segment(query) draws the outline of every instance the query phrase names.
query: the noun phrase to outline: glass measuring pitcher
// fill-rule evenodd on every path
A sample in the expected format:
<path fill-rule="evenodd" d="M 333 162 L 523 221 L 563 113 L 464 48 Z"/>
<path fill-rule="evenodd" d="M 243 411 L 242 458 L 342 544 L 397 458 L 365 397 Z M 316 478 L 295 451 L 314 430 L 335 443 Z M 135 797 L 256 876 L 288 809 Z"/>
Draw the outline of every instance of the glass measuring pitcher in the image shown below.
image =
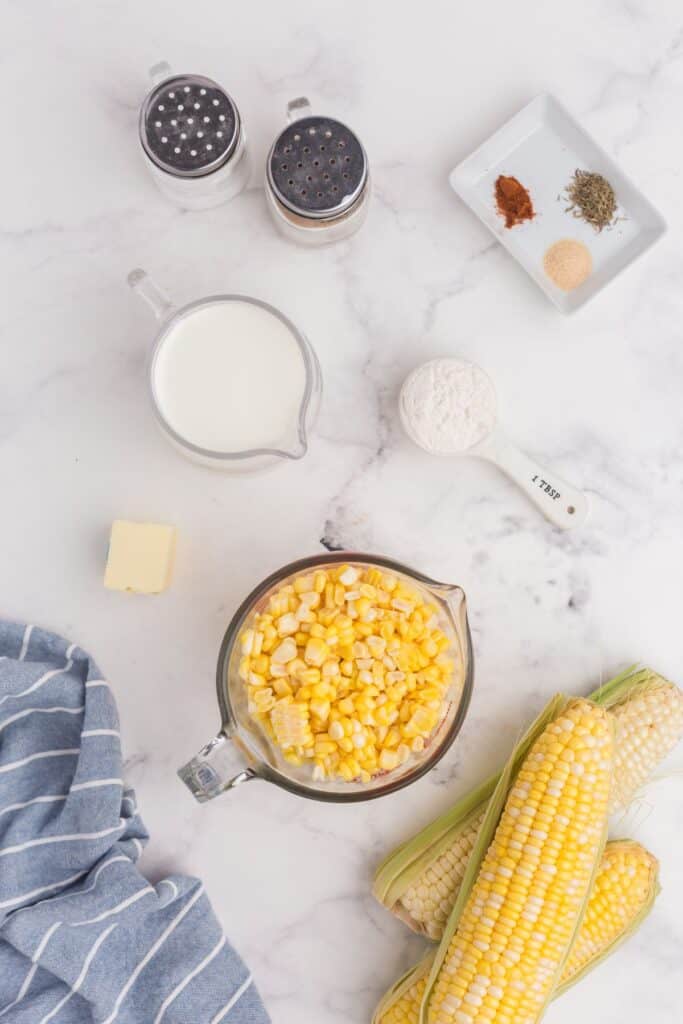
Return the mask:
<path fill-rule="evenodd" d="M 396 791 L 419 779 L 439 762 L 459 733 L 469 705 L 473 684 L 473 655 L 464 593 L 460 587 L 436 582 L 390 559 L 366 554 L 341 552 L 305 558 L 287 565 L 260 583 L 239 607 L 227 629 L 218 658 L 216 685 L 221 724 L 218 734 L 177 773 L 199 802 L 205 802 L 245 781 L 262 779 L 300 796 L 330 802 L 350 803 L 376 798 Z M 369 781 L 315 781 L 308 764 L 298 767 L 287 761 L 248 711 L 246 687 L 237 672 L 242 654 L 239 639 L 244 629 L 265 606 L 271 594 L 304 572 L 345 564 L 366 568 L 372 566 L 391 573 L 425 595 L 439 610 L 440 627 L 449 638 L 456 667 L 453 683 L 443 706 L 440 719 L 421 752 L 415 753 L 395 769 L 374 775 Z"/>
<path fill-rule="evenodd" d="M 318 412 L 322 388 L 319 361 L 306 338 L 289 319 L 271 305 L 253 297 L 226 294 L 205 297 L 177 309 L 143 269 L 135 269 L 127 276 L 130 287 L 147 302 L 161 324 L 152 347 L 148 373 L 150 393 L 156 418 L 165 435 L 181 453 L 201 465 L 233 472 L 248 472 L 268 468 L 284 461 L 300 459 L 306 454 L 309 434 Z"/>

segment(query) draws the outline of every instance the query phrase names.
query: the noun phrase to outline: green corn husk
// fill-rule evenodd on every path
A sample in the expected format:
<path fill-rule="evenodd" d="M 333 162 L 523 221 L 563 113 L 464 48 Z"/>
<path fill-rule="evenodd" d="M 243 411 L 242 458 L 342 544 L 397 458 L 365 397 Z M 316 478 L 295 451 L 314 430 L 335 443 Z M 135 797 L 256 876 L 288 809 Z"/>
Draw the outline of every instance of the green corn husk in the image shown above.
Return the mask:
<path fill-rule="evenodd" d="M 480 818 L 500 778 L 499 771 L 461 799 L 412 838 L 395 848 L 377 868 L 372 889 L 374 897 L 416 932 L 435 939 L 421 922 L 416 921 L 401 902 L 403 896 L 424 871 L 460 838 L 468 834 L 473 822 Z M 650 669 L 635 670 L 635 666 L 631 666 L 592 692 L 588 698 L 603 707 L 609 708 L 633 696 L 639 688 L 650 685 L 653 678 L 660 680 Z"/>
<path fill-rule="evenodd" d="M 579 981 L 611 955 L 636 932 L 653 907 L 655 901 L 661 890 L 658 877 L 658 865 L 656 861 L 646 899 L 637 914 L 627 922 L 622 930 L 605 949 L 593 956 L 584 966 L 558 985 L 551 998 L 556 998 Z M 372 1024 L 383 1024 L 385 1016 L 393 1006 L 409 994 L 414 987 L 429 975 L 434 961 L 434 953 L 430 950 L 416 965 L 397 980 L 381 999 L 376 1008 L 372 1018 Z M 412 1006 L 403 1008 L 401 1019 L 402 1024 L 418 1024 L 422 992 L 419 988 L 411 997 Z M 607 844 L 607 848 L 617 846 L 639 845 L 629 840 L 619 840 Z"/>
<path fill-rule="evenodd" d="M 433 963 L 427 981 L 420 1012 L 419 1024 L 428 1024 L 429 1002 L 452 939 L 479 872 L 481 864 L 493 839 L 508 796 L 520 769 L 535 742 L 547 727 L 563 711 L 570 699 L 564 695 L 559 694 L 552 698 L 515 747 L 501 774 L 486 811 L 456 899 L 445 927 L 442 938 L 436 950 Z M 605 816 L 600 844 L 597 849 L 592 875 L 585 895 L 583 907 L 577 917 L 572 937 L 558 971 L 556 985 L 559 980 L 579 929 L 599 867 L 602 854 L 607 838 L 607 816 Z M 541 1018 L 552 995 L 552 989 L 537 1019 Z"/>

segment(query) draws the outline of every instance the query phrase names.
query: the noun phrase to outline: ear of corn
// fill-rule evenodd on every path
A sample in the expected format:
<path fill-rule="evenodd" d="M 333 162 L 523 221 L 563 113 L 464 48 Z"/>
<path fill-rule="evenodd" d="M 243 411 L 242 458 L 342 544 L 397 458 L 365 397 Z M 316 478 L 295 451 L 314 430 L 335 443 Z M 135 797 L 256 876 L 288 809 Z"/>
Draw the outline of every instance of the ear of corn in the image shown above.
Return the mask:
<path fill-rule="evenodd" d="M 373 888 L 374 896 L 414 930 L 433 940 L 439 940 L 462 881 L 468 857 L 473 849 L 486 806 L 498 780 L 498 774 L 487 780 L 419 833 L 392 852 L 378 868 Z M 683 695 L 677 687 L 648 669 L 637 671 L 628 669 L 590 695 L 594 702 L 609 709 L 615 725 L 616 756 L 610 811 L 617 811 L 626 807 L 649 778 L 659 762 L 670 752 L 683 735 Z"/>
<path fill-rule="evenodd" d="M 373 890 L 374 896 L 411 927 L 433 939 L 439 939 L 461 881 L 489 800 L 500 777 L 497 773 L 465 796 L 452 808 L 411 839 L 391 853 L 378 868 L 374 879 Z"/>
<path fill-rule="evenodd" d="M 608 843 L 588 903 L 582 925 L 565 967 L 560 984 L 554 995 L 561 994 L 583 977 L 633 935 L 650 911 L 661 889 L 659 882 L 659 863 L 653 855 L 638 843 L 630 840 L 619 840 Z"/>
<path fill-rule="evenodd" d="M 554 700 L 514 751 L 492 797 L 426 984 L 419 1024 L 506 1024 L 538 1022 L 560 978 L 583 916 L 606 839 L 608 801 L 614 763 L 613 724 L 604 710 L 588 700 L 574 699 L 567 704 L 559 697 L 560 707 Z"/>
<path fill-rule="evenodd" d="M 373 1015 L 371 1024 L 418 1024 L 421 1006 L 428 978 L 434 959 L 434 952 L 430 951 L 418 964 L 402 976 L 384 995 L 377 1006 Z"/>
<path fill-rule="evenodd" d="M 554 991 L 553 998 L 562 993 L 615 951 L 619 945 L 634 933 L 649 912 L 659 891 L 658 863 L 655 857 L 637 843 L 627 840 L 607 843 L 588 902 L 585 915 L 563 972 L 560 984 Z M 374 1014 L 372 1024 L 418 1024 L 420 1009 L 434 956 L 430 952 L 415 967 L 400 978 L 381 1000 Z"/>
<path fill-rule="evenodd" d="M 683 693 L 673 684 L 646 669 L 648 675 L 639 685 L 632 689 L 610 709 L 615 724 L 616 762 L 611 799 L 611 812 L 625 810 L 652 776 L 658 765 L 675 747 L 683 735 Z"/>

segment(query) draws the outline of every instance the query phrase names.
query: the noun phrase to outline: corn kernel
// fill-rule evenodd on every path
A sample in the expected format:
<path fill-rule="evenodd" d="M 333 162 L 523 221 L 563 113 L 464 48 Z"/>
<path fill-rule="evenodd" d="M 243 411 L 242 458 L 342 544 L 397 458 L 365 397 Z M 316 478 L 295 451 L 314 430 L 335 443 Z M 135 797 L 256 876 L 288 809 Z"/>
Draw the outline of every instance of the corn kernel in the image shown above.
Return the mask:
<path fill-rule="evenodd" d="M 297 623 L 306 624 L 312 624 L 316 622 L 316 615 L 310 606 L 300 603 L 296 611 L 295 616 Z"/>
<path fill-rule="evenodd" d="M 310 665 L 318 667 L 322 665 L 329 653 L 329 649 L 326 643 L 320 638 L 313 637 L 309 639 L 304 652 L 304 660 Z"/>
<path fill-rule="evenodd" d="M 278 638 L 277 631 L 270 621 L 263 627 L 263 635 L 262 650 L 267 653 L 271 651 Z"/>
<path fill-rule="evenodd" d="M 314 715 L 322 722 L 325 722 L 329 716 L 331 708 L 330 702 L 326 700 L 316 699 L 312 699 L 309 704 L 310 711 Z"/>
<path fill-rule="evenodd" d="M 319 594 L 323 592 L 328 578 L 326 572 L 319 570 L 313 574 L 313 589 Z"/>
<path fill-rule="evenodd" d="M 338 577 L 340 583 L 347 587 L 349 587 L 356 583 L 360 577 L 360 573 L 356 568 L 349 566 L 343 566 Z"/>
<path fill-rule="evenodd" d="M 288 612 L 276 620 L 276 627 L 279 635 L 284 636 L 294 634 L 298 628 L 298 621 L 295 615 L 290 612 Z"/>
<path fill-rule="evenodd" d="M 330 725 L 328 729 L 328 733 L 331 739 L 337 741 L 341 740 L 344 736 L 344 731 L 343 727 L 339 721 L 333 721 Z"/>
<path fill-rule="evenodd" d="M 390 771 L 397 767 L 398 763 L 398 756 L 396 752 L 385 749 L 381 753 L 379 759 L 379 766 L 384 771 Z"/>
<path fill-rule="evenodd" d="M 297 649 L 296 644 L 292 638 L 286 638 L 278 646 L 273 653 L 271 660 L 278 664 L 285 664 L 296 658 Z"/>
<path fill-rule="evenodd" d="M 295 593 L 300 594 L 308 591 L 309 593 L 314 587 L 314 575 L 303 575 L 296 578 L 293 585 Z"/>
<path fill-rule="evenodd" d="M 291 695 L 293 691 L 288 681 L 282 678 L 276 678 L 272 680 L 271 686 L 275 693 L 280 697 Z"/>
<path fill-rule="evenodd" d="M 250 667 L 252 671 L 264 675 L 268 672 L 269 666 L 269 661 L 266 655 L 260 654 L 251 657 L 251 665 Z"/>

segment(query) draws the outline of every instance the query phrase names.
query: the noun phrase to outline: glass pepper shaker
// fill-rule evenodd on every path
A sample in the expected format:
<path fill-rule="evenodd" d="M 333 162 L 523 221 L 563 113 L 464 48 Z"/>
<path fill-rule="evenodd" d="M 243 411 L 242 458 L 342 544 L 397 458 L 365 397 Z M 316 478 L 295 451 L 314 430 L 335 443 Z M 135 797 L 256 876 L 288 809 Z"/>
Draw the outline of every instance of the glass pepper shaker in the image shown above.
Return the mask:
<path fill-rule="evenodd" d="M 334 119 L 313 113 L 308 99 L 301 97 L 291 101 L 287 106 L 288 125 L 275 140 L 267 159 L 265 190 L 269 210 L 279 230 L 288 239 L 306 245 L 322 245 L 341 240 L 353 234 L 365 220 L 370 196 L 370 181 L 367 156 L 359 139 L 347 126 Z"/>
<path fill-rule="evenodd" d="M 139 118 L 139 137 L 146 164 L 155 182 L 168 199 L 180 207 L 193 210 L 210 208 L 233 199 L 248 183 L 250 171 L 244 128 L 237 106 L 224 89 L 212 79 L 192 74 L 174 74 L 165 61 L 149 69 L 153 86 L 141 106 Z"/>

